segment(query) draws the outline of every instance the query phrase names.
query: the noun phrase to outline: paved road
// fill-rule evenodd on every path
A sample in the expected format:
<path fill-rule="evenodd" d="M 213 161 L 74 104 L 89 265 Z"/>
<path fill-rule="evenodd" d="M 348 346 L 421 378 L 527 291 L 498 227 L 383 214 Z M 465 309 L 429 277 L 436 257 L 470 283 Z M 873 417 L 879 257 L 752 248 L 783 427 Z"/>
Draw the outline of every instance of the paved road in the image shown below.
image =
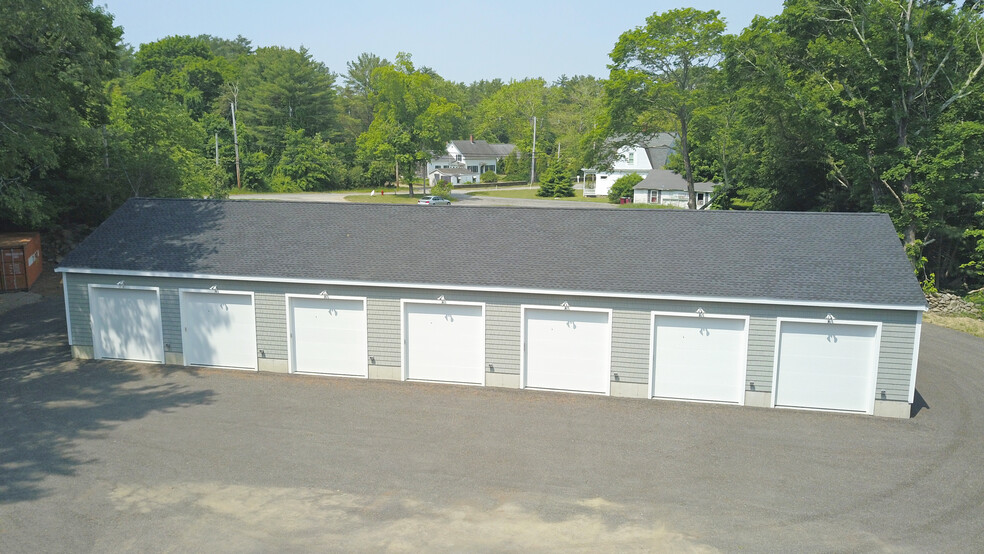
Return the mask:
<path fill-rule="evenodd" d="M 0 552 L 311 551 L 676 551 L 825 552 L 832 551 L 971 552 L 984 545 L 984 409 L 984 341 L 947 329 L 925 326 L 918 389 L 923 401 L 913 419 L 901 421 L 854 416 L 439 385 L 274 375 L 109 362 L 78 362 L 66 357 L 63 307 L 57 297 L 7 311 L 0 326 Z"/>
<path fill-rule="evenodd" d="M 612 204 L 597 202 L 585 202 L 545 199 L 529 199 L 507 198 L 487 196 L 473 196 L 468 193 L 485 190 L 496 190 L 495 189 L 470 189 L 452 192 L 453 206 L 500 206 L 525 207 L 597 208 L 606 209 L 618 208 Z M 347 202 L 345 197 L 353 194 L 352 192 L 340 193 L 264 193 L 244 195 L 233 195 L 230 199 L 239 200 L 271 200 L 317 202 Z"/>

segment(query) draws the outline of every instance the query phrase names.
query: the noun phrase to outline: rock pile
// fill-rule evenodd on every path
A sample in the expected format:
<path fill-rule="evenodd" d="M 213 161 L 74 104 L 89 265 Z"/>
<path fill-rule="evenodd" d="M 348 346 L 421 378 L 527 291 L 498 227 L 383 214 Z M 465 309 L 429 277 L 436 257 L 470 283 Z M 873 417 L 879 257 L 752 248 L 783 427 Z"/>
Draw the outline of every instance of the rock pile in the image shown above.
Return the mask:
<path fill-rule="evenodd" d="M 956 295 L 948 293 L 927 294 L 926 296 L 930 312 L 935 313 L 951 315 L 962 314 L 973 314 L 979 316 L 981 315 L 980 310 L 972 303 L 967 301 Z"/>
<path fill-rule="evenodd" d="M 46 263 L 52 262 L 51 267 L 57 264 L 86 237 L 91 233 L 93 229 L 83 224 L 79 224 L 68 227 L 58 227 L 47 232 L 42 233 L 42 252 Z"/>

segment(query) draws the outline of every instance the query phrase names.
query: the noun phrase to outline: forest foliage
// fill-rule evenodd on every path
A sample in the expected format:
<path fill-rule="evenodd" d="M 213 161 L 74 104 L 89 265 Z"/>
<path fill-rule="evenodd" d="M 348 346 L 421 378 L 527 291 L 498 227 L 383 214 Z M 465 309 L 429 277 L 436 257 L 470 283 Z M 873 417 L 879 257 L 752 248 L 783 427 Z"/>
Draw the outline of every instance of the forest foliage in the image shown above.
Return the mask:
<path fill-rule="evenodd" d="M 892 217 L 920 278 L 950 289 L 984 286 L 984 20 L 981 0 L 788 0 L 781 15 L 756 19 L 738 34 L 728 35 L 718 12 L 685 8 L 658 13 L 628 29 L 613 46 L 609 75 L 457 83 L 414 63 L 410 54 L 397 52 L 392 60 L 365 52 L 341 68 L 328 68 L 304 49 L 254 45 L 247 37 L 171 36 L 134 48 L 124 44 L 111 15 L 88 0 L 6 0 L 0 32 L 0 229 L 48 228 L 80 222 L 97 224 L 130 196 L 222 197 L 237 189 L 284 192 L 323 191 L 413 183 L 422 165 L 450 140 L 469 137 L 517 145 L 517 154 L 501 161 L 499 180 L 529 180 L 534 144 L 532 120 L 536 117 L 536 171 L 549 196 L 568 194 L 571 181 L 581 168 L 610 166 L 618 149 L 667 131 L 677 138 L 670 166 L 692 181 L 717 182 L 715 209 L 886 212 Z"/>

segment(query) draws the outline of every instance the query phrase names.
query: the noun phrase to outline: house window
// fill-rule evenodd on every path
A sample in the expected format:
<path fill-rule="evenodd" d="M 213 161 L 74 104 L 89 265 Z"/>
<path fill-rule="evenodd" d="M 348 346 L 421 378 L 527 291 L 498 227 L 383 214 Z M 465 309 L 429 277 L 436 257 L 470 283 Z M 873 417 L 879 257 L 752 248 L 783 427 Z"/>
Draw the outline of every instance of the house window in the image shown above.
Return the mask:
<path fill-rule="evenodd" d="M 473 173 L 477 173 L 479 168 L 477 167 L 479 166 L 469 166 L 467 167 L 468 171 L 469 171 Z"/>
<path fill-rule="evenodd" d="M 702 205 L 705 201 L 705 197 L 704 193 L 697 193 L 696 196 L 697 201 L 698 205 Z"/>
<path fill-rule="evenodd" d="M 651 190 L 650 193 L 650 197 L 649 202 L 652 203 L 659 203 L 659 191 L 657 190 Z"/>
<path fill-rule="evenodd" d="M 461 154 L 457 154 L 456 156 L 455 154 L 455 159 L 457 162 L 461 162 L 462 160 L 462 156 Z"/>
<path fill-rule="evenodd" d="M 627 155 L 627 163 L 631 165 L 635 163 L 635 153 L 630 151 Z"/>

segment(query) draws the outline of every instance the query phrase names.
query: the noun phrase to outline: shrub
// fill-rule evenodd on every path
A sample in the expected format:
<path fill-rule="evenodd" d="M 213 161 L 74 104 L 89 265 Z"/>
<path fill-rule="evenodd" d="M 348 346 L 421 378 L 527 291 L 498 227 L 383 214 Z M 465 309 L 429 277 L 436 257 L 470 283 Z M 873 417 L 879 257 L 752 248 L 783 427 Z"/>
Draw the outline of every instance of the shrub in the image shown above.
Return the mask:
<path fill-rule="evenodd" d="M 498 183 L 498 175 L 493 171 L 486 171 L 480 175 L 480 183 Z"/>
<path fill-rule="evenodd" d="M 450 182 L 441 180 L 431 187 L 431 194 L 436 196 L 440 196 L 449 200 L 453 200 L 451 194 L 453 189 L 453 185 Z"/>
<path fill-rule="evenodd" d="M 612 203 L 618 203 L 621 197 L 633 197 L 633 187 L 644 179 L 637 173 L 632 173 L 618 178 L 608 191 L 608 200 Z"/>

